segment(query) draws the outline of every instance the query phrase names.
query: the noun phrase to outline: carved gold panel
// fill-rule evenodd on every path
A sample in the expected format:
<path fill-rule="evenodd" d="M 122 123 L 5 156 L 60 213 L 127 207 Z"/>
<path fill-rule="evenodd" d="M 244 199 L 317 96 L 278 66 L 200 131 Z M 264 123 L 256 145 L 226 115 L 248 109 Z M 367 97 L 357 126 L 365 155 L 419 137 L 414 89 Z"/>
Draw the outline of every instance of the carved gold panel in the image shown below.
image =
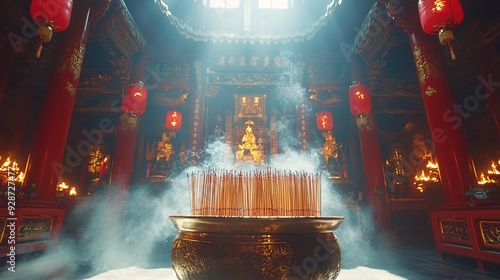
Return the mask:
<path fill-rule="evenodd" d="M 479 226 L 484 246 L 500 249 L 500 221 L 479 221 Z"/>
<path fill-rule="evenodd" d="M 49 238 L 51 233 L 53 222 L 53 218 L 49 216 L 25 216 L 20 219 L 20 223 L 18 231 L 18 240 L 21 241 Z"/>
<path fill-rule="evenodd" d="M 235 95 L 235 113 L 234 120 L 236 121 L 243 118 L 257 118 L 261 119 L 265 121 L 267 117 L 266 114 L 266 106 L 265 108 L 266 100 L 266 95 Z"/>
<path fill-rule="evenodd" d="M 449 239 L 461 241 L 470 241 L 470 237 L 469 230 L 467 226 L 465 219 L 442 219 L 440 221 L 442 237 L 445 239 Z"/>

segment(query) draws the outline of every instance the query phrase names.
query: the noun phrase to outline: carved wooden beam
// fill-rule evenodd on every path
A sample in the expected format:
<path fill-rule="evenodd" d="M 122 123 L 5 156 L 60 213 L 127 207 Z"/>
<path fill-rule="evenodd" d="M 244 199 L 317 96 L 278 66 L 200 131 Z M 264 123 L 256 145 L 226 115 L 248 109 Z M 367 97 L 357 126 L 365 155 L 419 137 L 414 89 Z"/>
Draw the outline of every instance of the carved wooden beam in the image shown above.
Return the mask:
<path fill-rule="evenodd" d="M 383 51 L 383 50 L 387 48 L 387 44 L 392 32 L 395 29 L 391 17 L 382 4 L 376 2 L 370 10 L 362 24 L 361 28 L 354 41 L 354 47 L 356 51 L 362 57 L 366 64 L 370 65 L 370 62 L 377 59 Z"/>

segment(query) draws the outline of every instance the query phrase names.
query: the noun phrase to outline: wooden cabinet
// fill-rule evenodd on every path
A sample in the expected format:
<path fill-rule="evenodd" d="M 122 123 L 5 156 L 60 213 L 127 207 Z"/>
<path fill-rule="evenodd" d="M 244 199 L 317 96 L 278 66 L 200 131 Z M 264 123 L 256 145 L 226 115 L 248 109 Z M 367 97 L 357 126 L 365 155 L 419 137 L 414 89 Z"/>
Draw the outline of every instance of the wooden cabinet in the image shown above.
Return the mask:
<path fill-rule="evenodd" d="M 446 210 L 431 210 L 430 215 L 434 237 L 440 259 L 443 252 L 466 256 L 475 259 L 479 269 L 484 270 L 483 262 L 487 262 L 500 263 L 500 208 L 490 208 L 488 209 L 468 209 Z"/>
<path fill-rule="evenodd" d="M 17 255 L 46 249 L 55 245 L 59 242 L 65 211 L 63 206 L 55 203 L 37 202 L 30 201 L 17 203 L 12 211 L 2 205 L 7 205 L 7 201 L 1 201 L 2 208 L 0 211 L 0 254 L 5 257 L 8 253 Z"/>

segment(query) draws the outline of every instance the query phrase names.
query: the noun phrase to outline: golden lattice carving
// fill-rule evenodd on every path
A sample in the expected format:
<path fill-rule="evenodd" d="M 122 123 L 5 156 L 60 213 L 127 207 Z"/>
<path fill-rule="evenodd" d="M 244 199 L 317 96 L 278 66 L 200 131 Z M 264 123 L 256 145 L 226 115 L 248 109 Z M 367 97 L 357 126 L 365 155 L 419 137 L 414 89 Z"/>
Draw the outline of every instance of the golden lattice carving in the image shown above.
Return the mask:
<path fill-rule="evenodd" d="M 482 221 L 478 223 L 480 224 L 479 225 L 484 245 L 490 247 L 496 248 L 500 248 L 500 221 Z"/>
<path fill-rule="evenodd" d="M 48 216 L 42 216 L 38 217 L 21 217 L 18 232 L 18 237 L 17 235 L 19 241 L 27 240 L 42 239 L 49 238 L 50 236 L 53 222 L 53 218 Z"/>
<path fill-rule="evenodd" d="M 466 221 L 462 219 L 451 220 L 447 220 L 443 219 L 444 220 L 440 220 L 442 235 L 443 238 L 448 239 L 464 241 L 468 241 L 470 240 L 470 236 Z"/>

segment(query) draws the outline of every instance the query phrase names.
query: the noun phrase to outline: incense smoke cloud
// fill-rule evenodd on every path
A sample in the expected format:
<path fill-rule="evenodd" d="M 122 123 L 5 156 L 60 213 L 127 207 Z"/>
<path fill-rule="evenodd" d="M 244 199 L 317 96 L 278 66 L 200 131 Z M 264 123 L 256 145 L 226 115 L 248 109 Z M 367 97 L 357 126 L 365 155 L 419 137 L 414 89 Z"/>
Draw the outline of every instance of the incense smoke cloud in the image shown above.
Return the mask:
<path fill-rule="evenodd" d="M 335 233 L 338 237 L 343 250 L 343 266 L 347 267 L 366 264 L 370 257 L 366 249 L 369 245 L 369 241 L 374 231 L 370 218 L 369 209 L 364 209 L 357 204 L 357 193 L 345 195 L 338 192 L 339 188 L 328 178 L 328 174 L 323 173 L 322 180 L 322 216 L 342 216 L 346 218 Z M 271 157 L 269 165 L 292 170 L 303 170 L 309 172 L 321 172 L 321 155 L 318 148 L 310 147 L 308 151 L 298 152 L 293 147 L 299 147 L 299 137 L 294 120 L 290 118 L 282 118 L 278 123 L 278 133 L 281 153 Z M 298 63 L 294 61 L 294 55 L 289 51 L 281 51 L 283 74 L 276 90 L 282 111 L 286 114 L 295 115 L 297 106 L 305 100 L 306 90 L 301 84 Z M 308 115 L 312 115 L 312 109 L 309 105 L 305 109 Z"/>
<path fill-rule="evenodd" d="M 58 259 L 58 266 L 76 274 L 82 266 L 91 271 L 87 276 L 112 269 L 134 266 L 147 268 L 156 267 L 170 267 L 169 253 L 176 231 L 168 216 L 173 215 L 188 215 L 190 207 L 187 187 L 186 174 L 210 168 L 221 170 L 256 170 L 256 166 L 249 163 L 236 164 L 232 148 L 221 139 L 213 138 L 206 145 L 200 157 L 204 159 L 198 166 L 190 166 L 169 178 L 170 182 L 156 189 L 150 184 L 134 186 L 125 201 L 92 200 L 89 204 L 84 204 L 74 209 L 68 216 L 85 227 L 72 230 L 70 223 L 68 237 L 63 239 L 55 252 L 48 252 L 32 264 L 39 271 L 47 263 Z M 343 250 L 343 267 L 363 264 L 367 262 L 367 236 L 371 235 L 372 227 L 368 219 L 369 215 L 361 209 L 355 210 L 347 198 L 341 196 L 326 173 L 322 178 L 322 216 L 345 216 L 345 220 L 336 232 Z M 298 133 L 292 119 L 282 118 L 278 123 L 278 139 L 280 153 L 268 157 L 268 167 L 278 170 L 303 171 L 314 173 L 321 173 L 321 156 L 318 149 L 313 148 L 306 151 L 299 151 L 294 148 L 298 143 Z M 293 115 L 297 105 L 303 98 L 305 90 L 297 80 L 297 68 L 289 58 L 289 53 L 284 52 L 283 60 L 285 72 L 283 82 L 277 87 L 278 100 L 283 101 L 283 112 Z"/>

